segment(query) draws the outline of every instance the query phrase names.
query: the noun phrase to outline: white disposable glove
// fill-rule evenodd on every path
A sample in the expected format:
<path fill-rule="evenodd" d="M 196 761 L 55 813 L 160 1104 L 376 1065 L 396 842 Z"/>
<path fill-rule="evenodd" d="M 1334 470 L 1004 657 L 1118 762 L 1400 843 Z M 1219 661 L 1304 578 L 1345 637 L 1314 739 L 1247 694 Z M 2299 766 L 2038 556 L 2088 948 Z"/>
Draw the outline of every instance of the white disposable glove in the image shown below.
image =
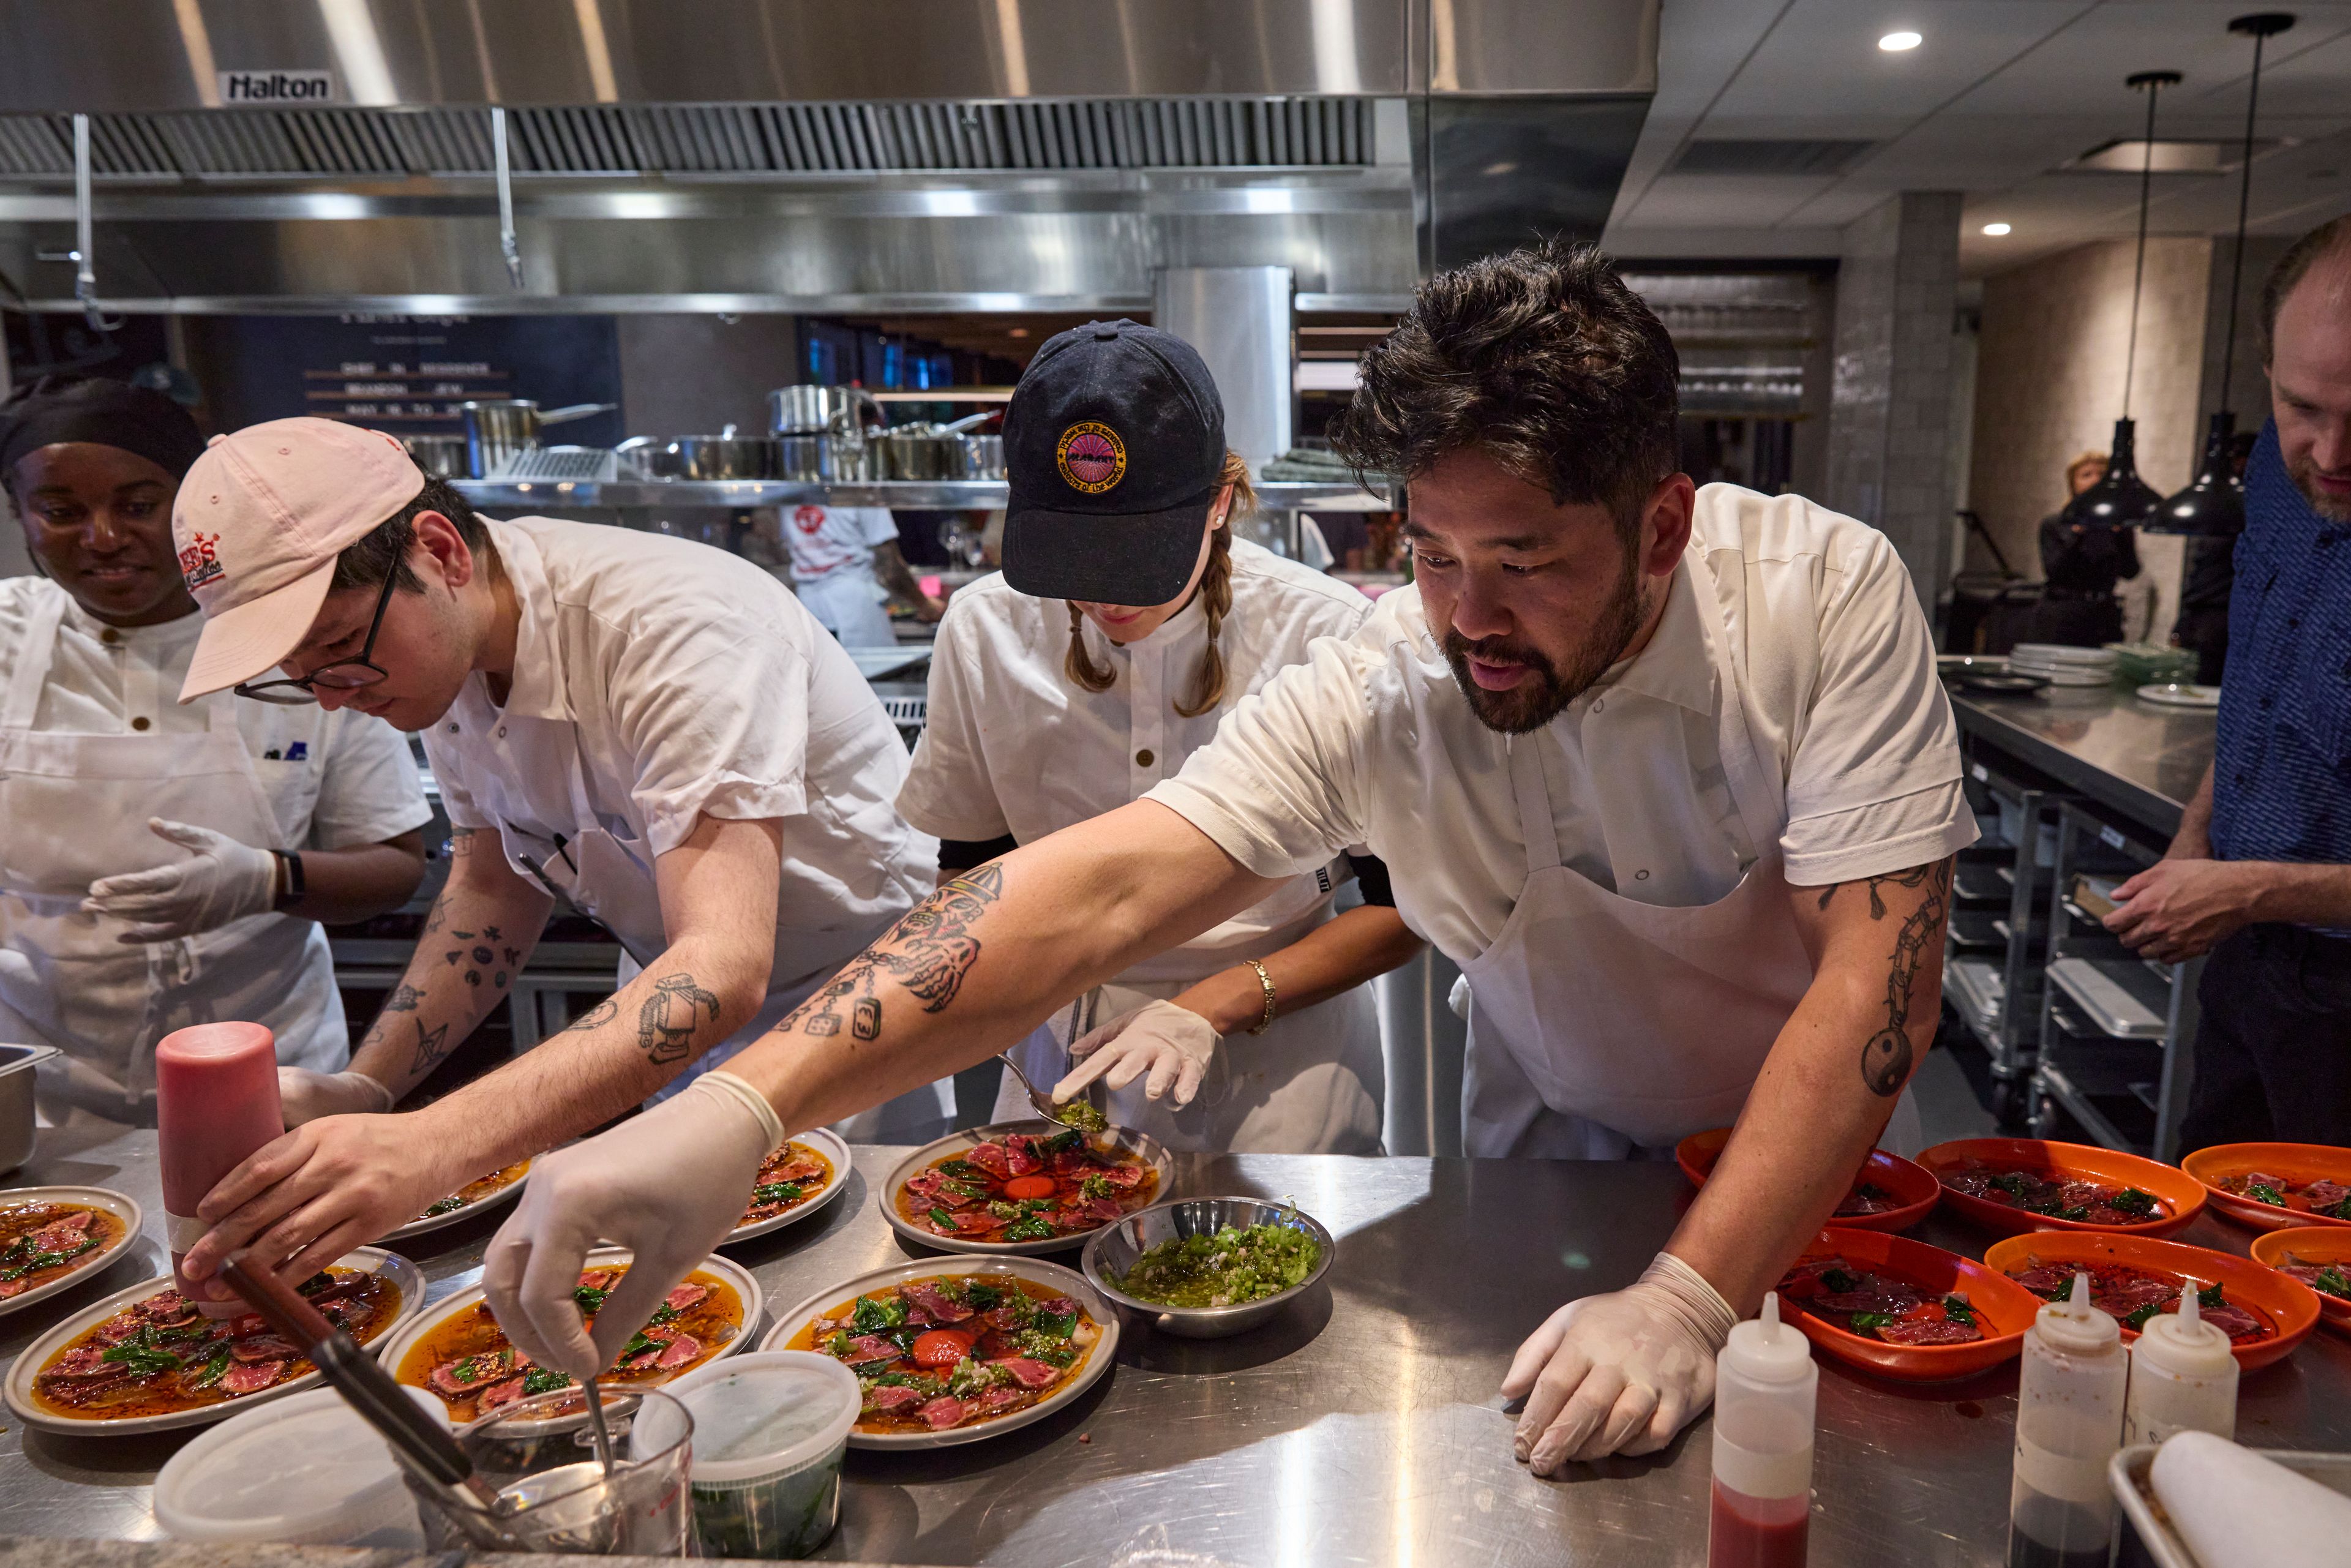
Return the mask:
<path fill-rule="evenodd" d="M 738 1222 L 764 1158 L 785 1139 L 781 1123 L 756 1089 L 728 1072 L 712 1071 L 698 1077 L 685 1091 L 596 1137 L 538 1157 L 516 1211 L 496 1232 L 486 1254 L 482 1281 L 495 1318 L 516 1345 L 538 1363 L 581 1379 L 602 1373 L 669 1292 Z M 592 1343 L 573 1297 L 588 1251 L 607 1241 L 632 1249 L 633 1263 L 596 1315 Z"/>
<path fill-rule="evenodd" d="M 395 1099 L 390 1088 L 369 1075 L 353 1071 L 328 1073 L 283 1065 L 277 1071 L 284 1124 L 288 1129 L 328 1115 L 391 1113 Z"/>
<path fill-rule="evenodd" d="M 147 825 L 158 837 L 194 852 L 189 860 L 93 882 L 81 911 L 134 923 L 117 939 L 125 943 L 153 942 L 214 930 L 245 916 L 269 912 L 274 905 L 278 876 L 274 854 L 208 829 L 152 818 Z"/>
<path fill-rule="evenodd" d="M 1527 1400 L 1514 1435 L 1514 1455 L 1540 1475 L 1557 1475 L 1567 1462 L 1656 1451 L 1712 1402 L 1716 1359 L 1738 1315 L 1704 1278 L 1670 1253 L 1660 1252 L 1636 1283 L 1624 1291 L 1579 1299 L 1562 1308 L 1520 1347 L 1501 1388 L 1504 1396 Z"/>
<path fill-rule="evenodd" d="M 1192 1102 L 1214 1058 L 1220 1036 L 1204 1017 L 1167 1001 L 1155 1000 L 1087 1033 L 1071 1045 L 1069 1051 L 1078 1065 L 1053 1086 L 1051 1096 L 1056 1104 L 1069 1103 L 1098 1079 L 1113 1091 L 1123 1090 L 1147 1071 L 1144 1095 L 1154 1102 L 1172 1093 L 1172 1107 L 1180 1108 Z"/>

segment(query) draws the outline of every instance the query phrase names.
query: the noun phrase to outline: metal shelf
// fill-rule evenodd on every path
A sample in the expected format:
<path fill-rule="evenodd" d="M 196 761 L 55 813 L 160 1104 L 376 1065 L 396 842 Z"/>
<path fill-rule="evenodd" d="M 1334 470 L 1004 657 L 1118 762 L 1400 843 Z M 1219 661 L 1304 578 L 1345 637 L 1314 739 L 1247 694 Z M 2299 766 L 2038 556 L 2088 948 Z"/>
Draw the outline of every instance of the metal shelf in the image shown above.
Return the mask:
<path fill-rule="evenodd" d="M 2037 1071 L 2037 1083 L 2041 1092 L 2070 1113 L 2102 1146 L 2145 1155 L 2150 1147 L 2144 1140 L 2134 1137 L 2116 1122 L 2105 1107 L 2075 1086 L 2060 1068 L 2043 1059 Z"/>
<path fill-rule="evenodd" d="M 1962 1019 L 1988 1040 L 1998 1032 L 2003 1009 L 2004 988 L 2000 964 L 1990 960 L 1958 957 L 1946 965 L 1946 990 Z"/>
<path fill-rule="evenodd" d="M 2078 956 L 2063 956 L 2049 962 L 2047 979 L 2074 1001 L 2081 1015 L 2106 1035 L 2128 1039 L 2162 1040 L 2168 1031 L 2168 988 L 2136 960 L 2103 961 Z"/>
<path fill-rule="evenodd" d="M 593 480 L 519 482 L 452 480 L 458 492 L 477 506 L 504 508 L 554 507 L 701 507 L 734 509 L 812 503 L 914 509 L 991 509 L 1005 507 L 1009 488 L 1003 481 L 875 482 L 831 484 L 779 481 Z M 1349 483 L 1325 484 L 1268 482 L 1255 486 L 1263 509 L 1282 512 L 1307 507 L 1329 510 L 1389 510 L 1390 500 Z"/>

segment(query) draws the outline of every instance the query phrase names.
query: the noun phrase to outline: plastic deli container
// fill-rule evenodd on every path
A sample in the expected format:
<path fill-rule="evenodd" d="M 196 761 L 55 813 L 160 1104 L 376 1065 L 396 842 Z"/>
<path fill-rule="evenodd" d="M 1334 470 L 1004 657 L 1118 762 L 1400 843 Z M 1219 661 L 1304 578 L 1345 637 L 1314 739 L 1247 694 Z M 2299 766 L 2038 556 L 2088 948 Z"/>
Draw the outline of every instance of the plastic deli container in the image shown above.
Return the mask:
<path fill-rule="evenodd" d="M 165 1463 L 153 1484 L 153 1512 L 163 1531 L 177 1542 L 210 1544 L 268 1543 L 333 1544 L 419 1552 L 426 1545 L 414 1504 L 386 1444 L 333 1388 L 320 1388 L 277 1400 L 236 1415 L 198 1437 Z M 445 1407 L 423 1389 L 405 1391 L 445 1426 Z"/>
<path fill-rule="evenodd" d="M 841 1475 L 847 1437 L 862 1408 L 862 1392 L 855 1375 L 830 1356 L 798 1351 L 768 1351 L 716 1361 L 668 1385 L 667 1391 L 687 1407 L 695 1422 L 695 1437 L 690 1483 L 696 1530 L 704 1553 L 715 1556 L 794 1559 L 812 1554 L 830 1537 L 838 1521 Z"/>

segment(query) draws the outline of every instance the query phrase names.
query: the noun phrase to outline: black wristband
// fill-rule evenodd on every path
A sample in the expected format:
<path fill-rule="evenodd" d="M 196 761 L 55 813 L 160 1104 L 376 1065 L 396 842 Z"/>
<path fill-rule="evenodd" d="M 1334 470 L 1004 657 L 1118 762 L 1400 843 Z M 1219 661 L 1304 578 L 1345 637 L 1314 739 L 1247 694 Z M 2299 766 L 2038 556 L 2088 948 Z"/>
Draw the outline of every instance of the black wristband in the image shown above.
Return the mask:
<path fill-rule="evenodd" d="M 283 911 L 302 901 L 306 893 L 306 881 L 301 855 L 296 852 L 273 851 L 281 867 L 281 885 L 274 905 L 275 909 Z"/>

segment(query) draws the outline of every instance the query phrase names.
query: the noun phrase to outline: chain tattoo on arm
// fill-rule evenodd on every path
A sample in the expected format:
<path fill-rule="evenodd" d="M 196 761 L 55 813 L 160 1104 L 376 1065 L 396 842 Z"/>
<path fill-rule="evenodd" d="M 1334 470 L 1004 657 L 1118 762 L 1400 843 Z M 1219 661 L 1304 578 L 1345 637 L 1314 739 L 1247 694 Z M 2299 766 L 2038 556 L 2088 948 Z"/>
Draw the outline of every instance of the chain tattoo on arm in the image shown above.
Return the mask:
<path fill-rule="evenodd" d="M 828 1037 L 840 1033 L 843 1024 L 841 1004 L 848 1004 L 847 1029 L 854 1040 L 878 1039 L 883 1016 L 879 984 L 885 975 L 918 998 L 926 1013 L 942 1013 L 952 1002 L 981 952 L 981 942 L 969 932 L 980 915 L 1002 896 L 1002 863 L 993 862 L 949 878 L 927 899 L 907 913 L 887 934 L 801 1007 L 794 1016 L 812 1036 Z"/>
<path fill-rule="evenodd" d="M 1886 1026 L 1872 1034 L 1862 1049 L 1860 1069 L 1864 1082 L 1874 1094 L 1886 1099 L 1899 1093 L 1911 1076 L 1916 1052 L 1906 1028 L 1910 1014 L 1912 988 L 1930 946 L 1941 940 L 1955 862 L 1948 860 L 1866 879 L 1873 921 L 1883 921 L 1888 913 L 1880 887 L 1888 883 L 1908 890 L 1926 888 L 1925 895 L 1898 928 L 1888 971 Z M 1822 895 L 1818 907 L 1825 909 L 1844 884 L 1833 884 Z"/>

